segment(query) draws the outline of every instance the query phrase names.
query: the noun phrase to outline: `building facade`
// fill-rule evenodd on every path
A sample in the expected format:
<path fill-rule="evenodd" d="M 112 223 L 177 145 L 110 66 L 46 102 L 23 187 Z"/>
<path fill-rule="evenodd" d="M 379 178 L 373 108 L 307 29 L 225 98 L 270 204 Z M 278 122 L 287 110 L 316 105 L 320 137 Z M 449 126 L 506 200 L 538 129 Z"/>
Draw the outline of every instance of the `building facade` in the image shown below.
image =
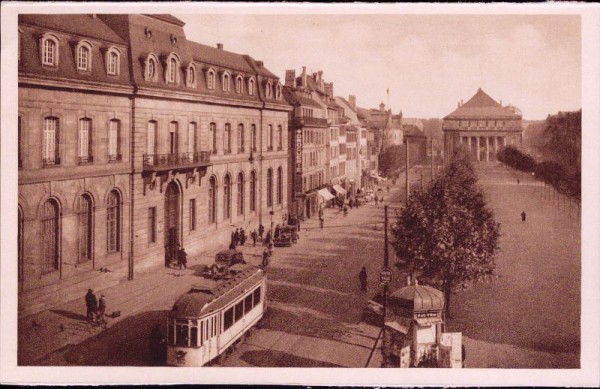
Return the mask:
<path fill-rule="evenodd" d="M 510 145 L 521 147 L 522 141 L 522 114 L 515 106 L 503 106 L 492 98 L 479 88 L 475 95 L 465 103 L 459 102 L 457 109 L 443 119 L 442 127 L 444 135 L 444 157 L 449 159 L 458 147 L 463 147 L 469 150 L 475 161 L 488 162 L 496 161 L 496 154 L 503 146 Z"/>
<path fill-rule="evenodd" d="M 288 165 L 288 113 L 291 109 L 283 97 L 283 88 L 277 77 L 251 57 L 225 51 L 222 46 L 211 47 L 186 40 L 182 21 L 168 15 L 22 15 L 19 20 L 19 150 L 28 151 L 19 154 L 19 248 L 19 279 L 22 290 L 64 283 L 76 276 L 86 277 L 101 268 L 124 268 L 131 278 L 136 270 L 170 262 L 177 247 L 184 247 L 191 258 L 207 250 L 227 246 L 233 227 L 256 228 L 260 222 L 268 229 L 287 215 Z"/>

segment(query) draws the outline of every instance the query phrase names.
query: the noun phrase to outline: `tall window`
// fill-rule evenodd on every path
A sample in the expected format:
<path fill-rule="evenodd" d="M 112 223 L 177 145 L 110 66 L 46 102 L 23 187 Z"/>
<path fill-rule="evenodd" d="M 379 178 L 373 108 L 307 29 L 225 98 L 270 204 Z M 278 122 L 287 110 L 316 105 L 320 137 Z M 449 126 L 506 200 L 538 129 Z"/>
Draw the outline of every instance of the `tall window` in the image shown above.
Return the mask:
<path fill-rule="evenodd" d="M 58 164 L 60 163 L 58 150 L 59 138 L 59 122 L 58 118 L 52 117 L 48 117 L 44 119 L 43 153 L 43 162 L 44 166 L 48 166 Z"/>
<path fill-rule="evenodd" d="M 120 149 L 120 121 L 116 119 L 112 119 L 109 123 L 109 160 L 121 160 Z"/>
<path fill-rule="evenodd" d="M 256 182 L 257 184 L 256 177 L 256 172 L 252 170 L 250 177 L 250 210 L 252 211 L 256 211 Z"/>
<path fill-rule="evenodd" d="M 231 153 L 231 124 L 227 123 L 225 124 L 223 140 L 224 138 L 224 153 Z"/>
<path fill-rule="evenodd" d="M 238 148 L 239 152 L 244 152 L 245 150 L 245 142 L 244 144 L 245 136 L 244 126 L 243 124 L 239 124 L 238 127 Z"/>
<path fill-rule="evenodd" d="M 119 72 L 119 56 L 118 52 L 112 50 L 108 52 L 107 71 L 109 75 L 117 75 Z"/>
<path fill-rule="evenodd" d="M 82 263 L 91 260 L 92 256 L 92 235 L 93 237 L 92 210 L 93 210 L 91 197 L 87 194 L 84 194 L 77 199 L 76 209 L 78 224 L 78 263 Z"/>
<path fill-rule="evenodd" d="M 214 89 L 215 87 L 215 74 L 213 70 L 211 68 L 207 73 L 207 88 L 210 89 Z"/>
<path fill-rule="evenodd" d="M 50 39 L 45 39 L 43 43 L 43 47 L 42 62 L 44 65 L 57 66 L 57 44 L 54 40 Z"/>
<path fill-rule="evenodd" d="M 177 62 L 177 61 L 174 57 L 169 60 L 169 68 L 168 79 L 169 83 L 176 83 Z"/>
<path fill-rule="evenodd" d="M 210 123 L 209 130 L 210 143 L 211 145 L 212 153 L 215 154 L 217 153 L 217 144 L 216 127 L 216 123 L 212 122 L 214 123 Z"/>
<path fill-rule="evenodd" d="M 268 150 L 273 150 L 273 127 L 270 123 L 268 126 L 268 135 L 267 133 L 268 139 Z"/>
<path fill-rule="evenodd" d="M 241 171 L 238 175 L 237 194 L 237 214 L 239 215 L 243 215 L 245 210 L 244 209 L 244 202 L 245 198 L 244 193 L 244 187 L 245 185 L 244 180 L 244 176 L 242 172 Z"/>
<path fill-rule="evenodd" d="M 120 195 L 117 190 L 112 190 L 108 196 L 107 207 L 107 252 L 118 252 L 120 249 L 120 216 L 121 212 L 120 207 Z"/>
<path fill-rule="evenodd" d="M 224 179 L 223 185 L 224 189 L 223 196 L 223 211 L 224 219 L 229 219 L 231 216 L 231 179 L 229 175 L 230 174 L 227 174 Z"/>
<path fill-rule="evenodd" d="M 148 210 L 148 243 L 152 243 L 156 242 L 157 232 L 157 222 L 156 207 L 150 207 Z"/>
<path fill-rule="evenodd" d="M 41 274 L 48 274 L 59 269 L 60 258 L 59 245 L 60 240 L 59 225 L 59 210 L 58 203 L 53 199 L 49 199 L 44 204 L 42 212 L 42 243 L 43 247 L 42 252 L 42 262 Z"/>
<path fill-rule="evenodd" d="M 282 125 L 278 125 L 278 132 L 277 136 L 278 144 L 278 150 L 282 150 L 283 148 L 283 130 Z"/>
<path fill-rule="evenodd" d="M 252 96 L 255 94 L 255 80 L 252 78 L 251 78 L 248 83 L 248 94 Z"/>
<path fill-rule="evenodd" d="M 252 151 L 256 152 L 257 150 L 257 135 L 256 126 L 257 125 L 253 124 L 251 126 L 251 145 Z"/>
<path fill-rule="evenodd" d="M 282 167 L 279 167 L 277 173 L 277 204 L 281 205 L 283 201 L 283 172 Z"/>
<path fill-rule="evenodd" d="M 222 80 L 223 80 L 222 90 L 228 92 L 230 89 L 230 75 L 227 73 L 226 72 L 223 76 Z"/>
<path fill-rule="evenodd" d="M 80 70 L 89 70 L 90 55 L 90 51 L 88 47 L 84 46 L 79 46 L 77 52 L 77 69 Z"/>
<path fill-rule="evenodd" d="M 171 122 L 169 128 L 169 154 L 177 154 L 178 150 L 177 145 L 177 141 L 178 123 L 176 122 Z"/>
<path fill-rule="evenodd" d="M 267 207 L 269 207 L 273 206 L 273 172 L 271 168 L 269 168 L 267 172 Z"/>
<path fill-rule="evenodd" d="M 194 199 L 190 199 L 189 202 L 189 225 L 190 231 L 192 231 L 196 229 L 196 200 Z"/>
<path fill-rule="evenodd" d="M 151 80 L 154 79 L 154 78 L 156 74 L 156 63 L 154 59 L 153 58 L 149 58 L 151 59 L 148 59 L 148 65 L 147 78 Z"/>
<path fill-rule="evenodd" d="M 241 75 L 240 77 L 239 75 L 236 79 L 235 85 L 236 93 L 240 94 L 241 92 L 242 94 L 243 82 Z"/>
<path fill-rule="evenodd" d="M 150 165 L 153 165 L 156 152 L 156 142 L 157 122 L 155 121 L 148 122 L 147 141 L 147 160 Z"/>
<path fill-rule="evenodd" d="M 196 153 L 197 151 L 197 127 L 195 122 L 191 122 L 188 126 L 188 153 Z"/>
<path fill-rule="evenodd" d="M 216 223 L 217 194 L 217 187 L 216 178 L 212 175 L 209 180 L 208 193 L 208 211 L 209 223 Z"/>
<path fill-rule="evenodd" d="M 91 154 L 91 119 L 85 118 L 79 120 L 79 150 L 78 155 L 79 159 L 79 163 L 84 163 L 91 162 L 92 159 Z"/>

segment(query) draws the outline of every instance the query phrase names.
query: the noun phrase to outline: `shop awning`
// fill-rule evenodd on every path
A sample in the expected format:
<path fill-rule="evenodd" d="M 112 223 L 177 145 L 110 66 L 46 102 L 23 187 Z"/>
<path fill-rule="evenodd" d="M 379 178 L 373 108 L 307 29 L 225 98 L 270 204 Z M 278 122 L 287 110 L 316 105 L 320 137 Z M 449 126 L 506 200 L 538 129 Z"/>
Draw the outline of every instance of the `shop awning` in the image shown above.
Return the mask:
<path fill-rule="evenodd" d="M 331 200 L 335 198 L 327 189 L 322 189 L 318 190 L 318 192 L 324 199 L 326 201 Z"/>
<path fill-rule="evenodd" d="M 346 190 L 342 188 L 342 187 L 338 185 L 334 185 L 333 188 L 338 194 L 346 195 L 344 194 L 346 194 Z"/>

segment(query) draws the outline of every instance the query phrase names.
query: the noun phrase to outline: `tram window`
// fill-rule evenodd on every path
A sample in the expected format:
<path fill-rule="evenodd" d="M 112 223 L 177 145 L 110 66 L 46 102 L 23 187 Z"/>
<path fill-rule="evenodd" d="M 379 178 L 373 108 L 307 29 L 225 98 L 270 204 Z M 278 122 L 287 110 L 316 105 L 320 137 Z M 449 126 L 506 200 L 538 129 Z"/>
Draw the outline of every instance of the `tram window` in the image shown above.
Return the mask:
<path fill-rule="evenodd" d="M 261 288 L 259 287 L 253 292 L 254 298 L 253 305 L 255 306 L 259 304 L 261 299 Z"/>
<path fill-rule="evenodd" d="M 205 331 L 204 326 L 204 321 L 200 321 L 200 346 L 204 345 L 203 344 L 204 334 Z"/>
<path fill-rule="evenodd" d="M 225 311 L 223 321 L 224 319 L 224 331 L 229 329 L 233 324 L 233 307 L 232 307 Z"/>
<path fill-rule="evenodd" d="M 175 343 L 175 331 L 174 326 L 173 324 L 169 324 L 168 329 L 168 343 L 174 345 Z"/>
<path fill-rule="evenodd" d="M 177 324 L 176 327 L 176 345 L 179 346 L 188 346 L 189 340 L 189 326 L 186 324 Z"/>
<path fill-rule="evenodd" d="M 241 301 L 235 305 L 235 320 L 236 322 L 240 320 L 243 316 L 244 312 L 243 307 L 243 301 Z"/>
<path fill-rule="evenodd" d="M 193 347 L 197 347 L 198 345 L 198 327 L 190 327 L 190 346 Z"/>
<path fill-rule="evenodd" d="M 244 298 L 244 314 L 246 314 L 253 308 L 252 301 L 252 294 L 250 294 Z"/>
<path fill-rule="evenodd" d="M 207 340 L 211 337 L 209 336 L 210 332 L 210 320 L 208 319 L 206 320 L 204 320 L 204 322 L 206 326 L 205 336 L 205 340 Z"/>
<path fill-rule="evenodd" d="M 212 330 L 211 334 L 213 337 L 216 336 L 216 316 L 212 316 L 214 317 L 211 317 Z"/>

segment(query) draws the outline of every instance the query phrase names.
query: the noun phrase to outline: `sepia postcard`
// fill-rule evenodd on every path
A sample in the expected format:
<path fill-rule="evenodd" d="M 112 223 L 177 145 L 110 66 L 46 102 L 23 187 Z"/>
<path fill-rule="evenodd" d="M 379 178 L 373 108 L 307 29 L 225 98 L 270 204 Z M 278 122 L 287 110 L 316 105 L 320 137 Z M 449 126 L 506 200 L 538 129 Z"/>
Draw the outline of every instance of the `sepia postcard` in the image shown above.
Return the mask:
<path fill-rule="evenodd" d="M 599 245 L 600 6 L 575 3 L 507 4 L 113 3 L 15 3 L 2 3 L 2 47 L 0 382 L 6 384 L 270 384 L 393 386 L 431 385 L 524 386 L 599 386 Z"/>

